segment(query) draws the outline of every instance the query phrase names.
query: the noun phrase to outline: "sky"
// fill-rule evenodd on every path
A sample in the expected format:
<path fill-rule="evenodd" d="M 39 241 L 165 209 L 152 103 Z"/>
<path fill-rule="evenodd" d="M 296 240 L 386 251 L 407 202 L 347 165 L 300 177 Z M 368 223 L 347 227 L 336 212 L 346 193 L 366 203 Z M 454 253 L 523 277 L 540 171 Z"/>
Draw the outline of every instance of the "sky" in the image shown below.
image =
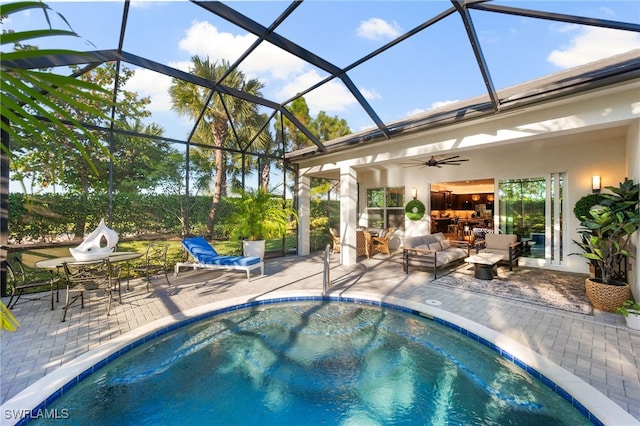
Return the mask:
<path fill-rule="evenodd" d="M 486 89 L 460 18 L 455 13 L 397 46 L 350 71 L 348 75 L 380 117 L 386 123 L 453 102 L 485 94 Z M 496 88 L 504 88 L 619 53 L 640 48 L 640 34 L 631 32 L 619 31 L 475 11 L 471 15 Z M 346 67 L 451 6 L 451 1 L 349 1 L 311 0 L 303 3 L 277 28 L 276 32 L 340 67 Z M 185 1 L 136 1 L 131 3 L 123 50 L 187 71 L 194 55 L 233 62 L 256 38 L 193 4 Z M 51 45 L 79 50 L 116 49 L 118 44 L 123 6 L 121 1 L 65 2 L 47 2 L 54 12 L 52 21 L 54 28 L 67 28 L 66 23 L 54 14 L 60 13 L 80 37 L 57 37 L 32 43 L 44 48 Z M 258 78 L 263 83 L 262 96 L 280 103 L 325 77 L 326 73 L 273 46 L 262 43 L 258 50 L 239 66 L 249 78 Z M 146 70 L 138 70 L 126 88 L 151 97 L 152 120 L 162 125 L 168 137 L 184 140 L 194 124 L 173 112 L 167 90 L 171 81 L 168 77 Z M 640 23 L 640 1 L 550 1 L 502 1 L 496 3 L 596 18 Z M 353 132 L 372 127 L 374 123 L 340 80 L 334 80 L 305 96 L 313 117 L 320 111 L 346 119 Z M 233 1 L 225 3 L 266 27 L 291 4 L 283 1 Z M 3 29 L 21 30 L 47 27 L 42 13 L 14 15 L 3 23 Z"/>

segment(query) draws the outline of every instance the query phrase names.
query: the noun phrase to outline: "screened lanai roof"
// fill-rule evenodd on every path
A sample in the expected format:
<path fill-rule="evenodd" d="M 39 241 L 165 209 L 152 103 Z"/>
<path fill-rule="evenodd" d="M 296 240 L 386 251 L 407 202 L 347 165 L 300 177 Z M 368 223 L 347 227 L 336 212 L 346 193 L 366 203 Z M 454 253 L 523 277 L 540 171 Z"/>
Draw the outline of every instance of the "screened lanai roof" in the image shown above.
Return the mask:
<path fill-rule="evenodd" d="M 167 91 L 173 77 L 185 80 L 224 96 L 233 96 L 255 104 L 269 118 L 268 127 L 280 113 L 291 121 L 309 138 L 305 154 L 326 152 L 326 145 L 289 111 L 293 100 L 303 95 L 313 117 L 321 111 L 346 120 L 352 132 L 391 140 L 401 122 L 415 116 L 422 121 L 432 110 L 467 99 L 484 99 L 484 109 L 498 114 L 513 101 L 502 96 L 500 90 L 580 65 L 632 51 L 640 47 L 640 8 L 636 2 L 621 1 L 549 2 L 456 0 L 448 1 L 309 1 L 155 2 L 53 2 L 49 6 L 66 20 L 52 14 L 52 26 L 59 28 L 69 25 L 80 37 L 57 37 L 35 43 L 41 48 L 56 47 L 92 53 L 88 56 L 61 54 L 35 61 L 6 64 L 21 68 L 52 67 L 61 72 L 69 65 L 89 65 L 86 70 L 105 62 L 119 61 L 136 72 L 125 88 L 152 98 L 150 121 L 162 124 L 166 140 L 188 141 L 197 123 L 174 112 Z M 225 86 L 225 81 L 208 81 L 190 74 L 191 58 L 196 55 L 227 63 L 265 85 L 257 97 Z M 31 16 L 14 17 L 3 26 L 16 30 L 44 27 L 42 17 Z M 640 64 L 632 58 L 625 71 L 639 72 Z M 586 85 L 576 85 L 574 90 L 584 90 Z"/>

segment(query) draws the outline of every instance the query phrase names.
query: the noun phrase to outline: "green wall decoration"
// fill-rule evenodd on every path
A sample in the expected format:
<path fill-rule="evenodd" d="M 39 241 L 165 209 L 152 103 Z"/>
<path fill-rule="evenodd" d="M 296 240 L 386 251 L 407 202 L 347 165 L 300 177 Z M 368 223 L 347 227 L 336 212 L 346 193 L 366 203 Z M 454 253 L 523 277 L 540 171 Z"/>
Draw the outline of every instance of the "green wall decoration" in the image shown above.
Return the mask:
<path fill-rule="evenodd" d="M 574 214 L 578 220 L 583 220 L 584 217 L 590 218 L 589 212 L 591 208 L 599 204 L 604 198 L 601 194 L 588 194 L 579 199 L 576 203 L 573 210 Z"/>
<path fill-rule="evenodd" d="M 419 220 L 423 217 L 426 209 L 424 204 L 420 200 L 415 199 L 408 202 L 405 209 L 406 215 L 409 219 L 414 221 Z"/>

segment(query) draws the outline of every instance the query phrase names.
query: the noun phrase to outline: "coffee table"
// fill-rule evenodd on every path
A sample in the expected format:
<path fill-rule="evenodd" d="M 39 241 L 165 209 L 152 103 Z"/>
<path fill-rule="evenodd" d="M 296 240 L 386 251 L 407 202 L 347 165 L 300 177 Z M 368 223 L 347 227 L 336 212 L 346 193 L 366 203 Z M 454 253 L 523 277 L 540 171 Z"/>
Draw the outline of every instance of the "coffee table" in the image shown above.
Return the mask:
<path fill-rule="evenodd" d="M 470 256 L 465 259 L 466 263 L 474 264 L 475 279 L 492 280 L 497 273 L 496 266 L 499 261 L 503 260 L 503 256 L 498 254 L 488 253 L 485 252 Z"/>

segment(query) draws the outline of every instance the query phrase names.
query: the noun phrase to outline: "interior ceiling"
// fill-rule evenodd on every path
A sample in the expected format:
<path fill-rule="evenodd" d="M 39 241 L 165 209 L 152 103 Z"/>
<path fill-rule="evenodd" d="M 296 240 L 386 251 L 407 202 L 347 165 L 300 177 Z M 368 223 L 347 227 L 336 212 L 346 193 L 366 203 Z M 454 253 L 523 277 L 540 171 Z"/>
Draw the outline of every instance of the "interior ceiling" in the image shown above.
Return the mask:
<path fill-rule="evenodd" d="M 505 71 L 493 66 L 484 53 L 485 46 L 476 28 L 477 19 L 482 15 L 484 20 L 508 16 L 553 22 L 605 28 L 640 33 L 640 24 L 602 19 L 591 16 L 576 16 L 552 11 L 554 2 L 541 2 L 547 11 L 519 7 L 524 3 L 516 1 L 452 0 L 448 2 L 424 2 L 424 16 L 416 16 L 416 25 L 411 29 L 397 36 L 392 40 L 361 56 L 348 59 L 341 65 L 326 58 L 326 49 L 321 53 L 286 36 L 288 29 L 297 25 L 298 9 L 304 7 L 302 1 L 285 2 L 268 2 L 270 7 L 279 7 L 279 14 L 269 21 L 259 22 L 249 17 L 249 11 L 241 14 L 240 10 L 248 10 L 247 2 L 214 2 L 192 1 L 183 7 L 199 8 L 232 26 L 238 31 L 255 36 L 255 41 L 230 64 L 230 69 L 242 69 L 243 65 L 262 44 L 269 44 L 305 62 L 320 73 L 321 79 L 290 98 L 278 99 L 257 96 L 225 86 L 225 81 L 210 81 L 147 57 L 126 51 L 127 27 L 130 23 L 130 1 L 124 1 L 120 23 L 113 23 L 120 28 L 119 43 L 111 49 L 95 50 L 81 55 L 71 54 L 59 54 L 43 56 L 36 60 L 13 61 L 2 66 L 21 68 L 44 68 L 77 65 L 84 66 L 87 72 L 105 62 L 121 62 L 196 84 L 218 94 L 236 97 L 258 105 L 269 113 L 270 121 L 277 114 L 281 114 L 293 123 L 309 140 L 310 150 L 316 153 L 326 152 L 325 141 L 321 141 L 294 116 L 288 108 L 292 101 L 333 82 L 338 82 L 348 90 L 356 101 L 356 105 L 372 122 L 375 130 L 367 136 L 391 139 L 397 129 L 392 121 L 386 121 L 355 82 L 355 76 L 362 72 L 362 68 L 378 60 L 380 56 L 401 48 L 412 40 L 441 22 L 453 20 L 461 33 L 459 49 L 471 52 L 475 66 L 465 72 L 482 81 L 485 95 L 489 100 L 488 105 L 493 113 L 501 113 L 505 104 L 494 84 L 494 73 Z M 314 7 L 339 8 L 339 2 L 310 2 Z M 238 146 L 237 150 L 254 154 L 250 146 Z M 332 22 L 323 22 L 326 31 L 330 31 Z M 405 4 L 390 2 L 400 8 Z M 233 123 L 234 117 L 228 116 L 229 122 Z M 337 53 L 340 49 L 339 45 L 333 48 Z M 448 52 L 440 52 L 445 58 Z M 185 142 L 163 138 L 175 142 Z"/>

